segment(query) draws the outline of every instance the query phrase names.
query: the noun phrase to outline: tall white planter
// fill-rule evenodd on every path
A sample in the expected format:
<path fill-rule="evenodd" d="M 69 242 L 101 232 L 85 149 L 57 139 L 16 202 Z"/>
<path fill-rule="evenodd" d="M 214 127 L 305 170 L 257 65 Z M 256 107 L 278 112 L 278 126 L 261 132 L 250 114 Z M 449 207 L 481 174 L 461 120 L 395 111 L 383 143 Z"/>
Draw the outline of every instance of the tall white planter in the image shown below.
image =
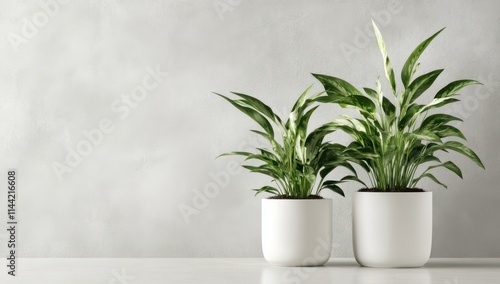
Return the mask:
<path fill-rule="evenodd" d="M 432 240 L 432 192 L 399 192 L 395 193 L 385 192 L 355 192 L 353 202 L 353 245 L 355 258 L 360 265 L 371 267 L 420 267 L 426 264 L 430 257 Z"/>
<path fill-rule="evenodd" d="M 317 266 L 322 265 L 327 262 L 331 254 L 332 232 L 332 201 L 327 199 L 262 199 L 262 246 L 264 257 L 269 263 L 286 266 Z"/>

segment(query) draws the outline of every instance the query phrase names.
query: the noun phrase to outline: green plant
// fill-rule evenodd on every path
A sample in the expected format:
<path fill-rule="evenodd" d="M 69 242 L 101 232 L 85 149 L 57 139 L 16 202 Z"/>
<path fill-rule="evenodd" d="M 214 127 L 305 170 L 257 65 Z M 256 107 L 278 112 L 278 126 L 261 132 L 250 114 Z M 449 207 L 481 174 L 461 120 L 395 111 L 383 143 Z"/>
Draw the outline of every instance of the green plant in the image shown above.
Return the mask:
<path fill-rule="evenodd" d="M 462 172 L 456 164 L 450 161 L 442 162 L 435 154 L 440 151 L 455 151 L 466 156 L 484 169 L 481 159 L 469 148 L 462 143 L 454 140 L 458 138 L 465 140 L 463 132 L 448 123 L 462 120 L 457 117 L 442 113 L 429 113 L 446 105 L 458 102 L 457 92 L 467 86 L 481 83 L 469 79 L 453 81 L 438 91 L 431 102 L 427 104 L 419 104 L 415 101 L 431 86 L 443 70 L 434 70 L 413 79 L 419 66 L 417 60 L 429 44 L 443 29 L 439 31 L 421 43 L 411 54 L 404 65 L 401 74 L 401 80 L 404 87 L 403 91 L 397 92 L 395 77 L 382 36 L 375 23 L 372 21 L 378 45 L 383 57 L 386 76 L 394 97 L 394 103 L 382 93 L 382 89 L 378 78 L 375 89 L 365 88 L 363 93 L 347 82 L 339 78 L 317 74 L 313 74 L 323 85 L 327 94 L 317 100 L 326 103 L 334 103 L 346 108 L 353 108 L 359 111 L 361 118 L 346 116 L 334 120 L 328 124 L 332 129 L 341 129 L 355 139 L 347 148 L 358 150 L 350 153 L 364 153 L 351 156 L 356 163 L 366 170 L 373 186 L 379 190 L 401 190 L 415 188 L 420 179 L 427 178 L 445 187 L 430 171 L 440 167 L 450 170 L 462 178 Z M 434 163 L 424 169 L 420 167 L 427 163 Z"/>
<path fill-rule="evenodd" d="M 277 196 L 288 198 L 309 198 L 313 195 L 319 195 L 322 190 L 326 188 L 344 196 L 343 190 L 339 187 L 339 183 L 350 180 L 359 180 L 355 175 L 348 175 L 339 180 L 325 180 L 326 176 L 337 167 L 341 166 L 349 169 L 355 174 L 355 170 L 345 156 L 345 146 L 324 142 L 325 136 L 335 130 L 327 126 L 320 127 L 307 134 L 310 117 L 319 106 L 313 104 L 323 96 L 324 92 L 309 96 L 310 86 L 296 101 L 286 122 L 282 121 L 272 109 L 261 101 L 248 95 L 232 92 L 240 99 L 232 99 L 216 93 L 259 124 L 263 131 L 255 130 L 251 131 L 266 138 L 270 144 L 270 148 L 257 148 L 258 153 L 246 152 L 234 152 L 222 154 L 221 156 L 232 155 L 244 156 L 248 160 L 255 160 L 263 164 L 257 165 L 242 165 L 249 171 L 266 175 L 271 177 L 276 186 L 266 186 L 255 190 L 257 194 L 264 192 Z M 275 130 L 279 130 L 281 139 L 275 139 Z"/>

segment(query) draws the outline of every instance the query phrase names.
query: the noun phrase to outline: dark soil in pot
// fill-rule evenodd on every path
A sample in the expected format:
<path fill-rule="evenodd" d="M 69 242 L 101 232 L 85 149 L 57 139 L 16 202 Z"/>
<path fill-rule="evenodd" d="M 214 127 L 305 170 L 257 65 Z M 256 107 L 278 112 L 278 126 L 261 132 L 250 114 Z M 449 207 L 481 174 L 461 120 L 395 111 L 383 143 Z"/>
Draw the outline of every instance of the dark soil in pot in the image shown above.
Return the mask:
<path fill-rule="evenodd" d="M 307 197 L 304 198 L 294 197 L 283 195 L 276 195 L 278 196 L 272 196 L 267 198 L 270 199 L 294 199 L 298 200 L 315 199 L 322 199 L 324 198 L 318 195 L 311 195 Z"/>
<path fill-rule="evenodd" d="M 398 188 L 383 190 L 376 188 L 363 188 L 365 189 L 361 189 L 357 192 L 426 192 L 422 189 L 418 188 Z"/>

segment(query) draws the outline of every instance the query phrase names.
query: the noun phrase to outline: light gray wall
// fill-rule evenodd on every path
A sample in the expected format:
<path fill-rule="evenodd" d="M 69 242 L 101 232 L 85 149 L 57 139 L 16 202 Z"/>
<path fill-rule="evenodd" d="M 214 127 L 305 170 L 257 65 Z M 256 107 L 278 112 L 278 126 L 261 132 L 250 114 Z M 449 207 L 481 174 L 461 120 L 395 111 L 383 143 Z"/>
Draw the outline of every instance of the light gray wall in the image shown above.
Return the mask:
<path fill-rule="evenodd" d="M 485 85 L 464 90 L 464 101 L 450 112 L 465 119 L 460 125 L 470 145 L 482 158 L 488 170 L 482 171 L 471 162 L 455 154 L 450 155 L 463 169 L 464 181 L 444 171 L 440 176 L 450 186 L 447 191 L 427 182 L 420 185 L 435 192 L 433 257 L 500 257 L 499 129 L 498 124 L 500 65 L 500 1 L 321 1 L 177 0 L 173 1 L 75 1 L 62 4 L 48 1 L 0 1 L 0 155 L 3 180 L 9 167 L 19 170 L 19 196 L 18 205 L 20 256 L 31 257 L 260 257 L 260 199 L 249 190 L 270 182 L 267 178 L 241 171 L 239 158 L 213 159 L 222 152 L 262 145 L 249 131 L 255 124 L 210 92 L 240 91 L 259 97 L 284 114 L 299 94 L 310 84 L 321 90 L 310 72 L 324 73 L 344 78 L 358 86 L 373 86 L 376 77 L 383 74 L 382 60 L 373 38 L 364 31 L 373 16 L 385 37 L 397 75 L 405 58 L 418 43 L 442 27 L 448 27 L 422 56 L 422 71 L 446 67 L 436 88 L 458 78 L 477 78 Z M 346 198 L 327 193 L 334 203 L 334 257 L 351 257 L 351 196 L 357 185 L 348 185 Z M 339 114 L 339 109 L 324 107 L 312 120 L 317 126 Z M 65 160 L 78 146 L 87 156 Z M 0 198 L 0 210 L 5 213 L 6 195 L 3 189 Z M 1 250 L 4 254 L 6 234 L 1 232 Z M 198 196 L 203 189 L 209 193 L 207 200 Z M 347 142 L 347 136 L 334 136 L 340 142 Z M 6 222 L 6 214 L 0 214 L 0 221 Z M 92 139 L 86 138 L 85 131 L 90 131 Z"/>

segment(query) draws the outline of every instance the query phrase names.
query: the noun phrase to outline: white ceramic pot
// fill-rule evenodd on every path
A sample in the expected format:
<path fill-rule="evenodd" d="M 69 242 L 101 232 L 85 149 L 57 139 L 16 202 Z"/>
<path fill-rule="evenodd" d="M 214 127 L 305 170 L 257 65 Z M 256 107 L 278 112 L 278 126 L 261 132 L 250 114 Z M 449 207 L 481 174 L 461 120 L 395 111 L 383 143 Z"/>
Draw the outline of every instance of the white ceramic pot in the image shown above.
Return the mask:
<path fill-rule="evenodd" d="M 328 199 L 262 199 L 262 244 L 263 254 L 265 258 L 269 263 L 286 266 L 317 266 L 325 264 L 330 259 L 332 243 L 332 201 Z"/>
<path fill-rule="evenodd" d="M 395 193 L 385 192 L 355 192 L 353 202 L 353 245 L 355 258 L 360 265 L 371 267 L 420 267 L 426 264 L 430 257 L 432 240 L 432 192 L 399 192 Z"/>

